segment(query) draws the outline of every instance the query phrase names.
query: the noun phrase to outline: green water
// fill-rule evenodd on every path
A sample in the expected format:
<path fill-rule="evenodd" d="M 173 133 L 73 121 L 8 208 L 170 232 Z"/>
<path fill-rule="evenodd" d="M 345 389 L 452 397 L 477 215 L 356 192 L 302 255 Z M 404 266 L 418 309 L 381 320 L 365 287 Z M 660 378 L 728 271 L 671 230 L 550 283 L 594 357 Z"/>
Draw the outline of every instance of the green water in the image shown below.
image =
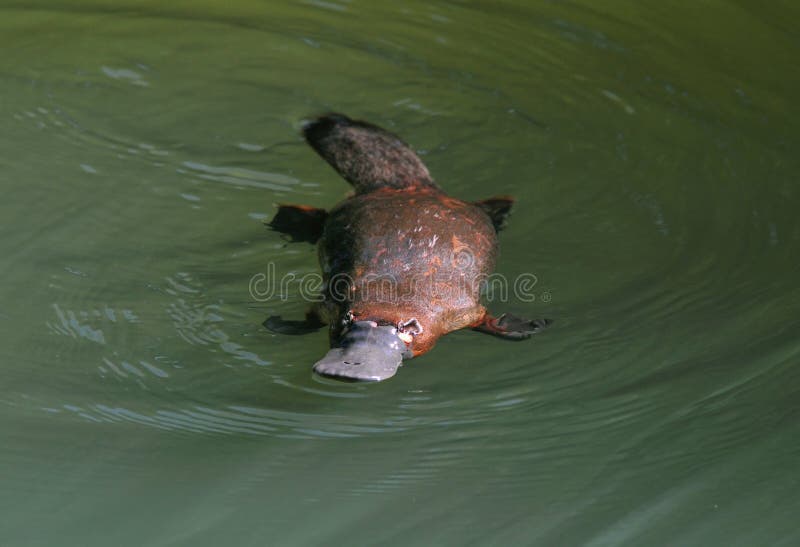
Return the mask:
<path fill-rule="evenodd" d="M 299 2 L 59 2 L 33 1 L 0 4 L 0 227 L 0 543 L 4 546 L 210 545 L 797 545 L 799 501 L 800 271 L 799 170 L 800 8 L 791 2 L 526 2 L 373 2 L 340 0 Z M 555 326 L 532 341 L 512 344 L 468 331 L 449 335 L 433 352 L 404 366 L 393 380 L 375 385 L 340 384 L 311 377 L 310 366 L 326 352 L 325 332 L 298 338 L 272 335 L 259 324 L 270 314 L 300 318 L 306 305 L 295 287 L 262 303 L 249 295 L 249 280 L 273 263 L 279 275 L 316 272 L 316 254 L 309 244 L 290 244 L 261 225 L 280 201 L 330 207 L 349 190 L 297 135 L 304 117 L 330 109 L 393 128 L 420 151 L 438 183 L 461 198 L 511 194 L 519 200 L 503 241 L 498 270 L 509 278 L 534 273 L 536 301 L 493 302 L 493 310 L 556 319 Z"/>

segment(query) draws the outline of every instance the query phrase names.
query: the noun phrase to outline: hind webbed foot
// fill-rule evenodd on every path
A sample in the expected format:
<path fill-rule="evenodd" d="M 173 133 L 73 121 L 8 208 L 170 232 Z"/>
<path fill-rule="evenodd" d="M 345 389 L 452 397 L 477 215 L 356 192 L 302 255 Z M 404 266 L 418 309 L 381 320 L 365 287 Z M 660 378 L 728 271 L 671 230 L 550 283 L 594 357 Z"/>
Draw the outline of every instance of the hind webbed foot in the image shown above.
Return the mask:
<path fill-rule="evenodd" d="M 514 198 L 507 196 L 497 196 L 474 202 L 474 204 L 485 212 L 489 217 L 497 233 L 505 227 L 512 208 L 514 203 Z"/>
<path fill-rule="evenodd" d="M 323 232 L 325 220 L 327 219 L 327 211 L 309 206 L 299 205 L 280 205 L 276 214 L 267 225 L 274 230 L 289 236 L 293 242 L 305 242 L 316 244 Z"/>
<path fill-rule="evenodd" d="M 551 324 L 553 320 L 545 319 L 539 319 L 531 320 L 519 317 L 512 314 L 505 313 L 496 318 L 488 314 L 484 316 L 481 322 L 472 329 L 509 340 L 517 341 L 526 339 L 542 330 Z"/>

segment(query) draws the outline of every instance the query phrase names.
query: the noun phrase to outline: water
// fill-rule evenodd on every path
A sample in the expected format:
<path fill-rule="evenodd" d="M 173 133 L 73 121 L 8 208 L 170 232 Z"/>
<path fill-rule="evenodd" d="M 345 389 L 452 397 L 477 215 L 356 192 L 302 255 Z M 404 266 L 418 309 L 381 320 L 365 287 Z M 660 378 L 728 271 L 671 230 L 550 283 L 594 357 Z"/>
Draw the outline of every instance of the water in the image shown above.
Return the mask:
<path fill-rule="evenodd" d="M 6 2 L 0 10 L 1 149 L 0 330 L 0 545 L 510 544 L 515 545 L 796 545 L 800 487 L 797 398 L 800 391 L 798 167 L 798 8 L 794 3 L 712 2 L 674 8 L 625 2 L 459 3 L 320 1 L 299 3 L 95 2 Z M 456 332 L 385 384 L 351 385 L 314 379 L 309 366 L 325 352 L 325 333 L 296 338 L 271 335 L 259 325 L 271 313 L 300 318 L 305 307 L 296 285 L 263 303 L 250 297 L 248 281 L 273 263 L 279 275 L 316 272 L 314 248 L 286 242 L 261 226 L 281 201 L 329 207 L 349 188 L 303 144 L 297 132 L 305 116 L 334 109 L 395 129 L 419 150 L 440 184 L 463 199 L 510 193 L 519 201 L 502 241 L 498 270 L 509 278 L 534 273 L 534 302 L 492 303 L 493 310 L 556 319 L 555 326 L 534 340 L 515 344 L 468 332 Z"/>

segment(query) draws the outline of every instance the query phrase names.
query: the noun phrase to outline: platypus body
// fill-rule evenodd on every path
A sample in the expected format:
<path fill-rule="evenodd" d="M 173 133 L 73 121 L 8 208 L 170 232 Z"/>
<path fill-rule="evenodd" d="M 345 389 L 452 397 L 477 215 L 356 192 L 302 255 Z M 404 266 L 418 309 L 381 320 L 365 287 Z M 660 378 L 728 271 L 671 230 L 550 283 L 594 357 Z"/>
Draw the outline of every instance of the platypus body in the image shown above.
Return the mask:
<path fill-rule="evenodd" d="M 426 167 L 414 151 L 395 135 L 369 123 L 352 120 L 341 114 L 327 114 L 305 125 L 303 132 L 307 142 L 355 188 L 355 193 L 329 211 L 305 206 L 282 205 L 269 225 L 295 240 L 317 242 L 324 283 L 324 301 L 310 309 L 305 321 L 288 321 L 272 316 L 264 324 L 271 330 L 283 333 L 301 333 L 329 324 L 331 350 L 313 368 L 320 375 L 355 381 L 378 381 L 393 377 L 403 360 L 429 352 L 439 337 L 461 328 L 470 328 L 512 340 L 523 340 L 549 324 L 548 320 L 527 320 L 505 314 L 495 319 L 480 303 L 481 287 L 494 268 L 497 251 L 497 235 L 511 209 L 513 199 L 504 196 L 471 203 L 448 196 L 432 179 Z"/>

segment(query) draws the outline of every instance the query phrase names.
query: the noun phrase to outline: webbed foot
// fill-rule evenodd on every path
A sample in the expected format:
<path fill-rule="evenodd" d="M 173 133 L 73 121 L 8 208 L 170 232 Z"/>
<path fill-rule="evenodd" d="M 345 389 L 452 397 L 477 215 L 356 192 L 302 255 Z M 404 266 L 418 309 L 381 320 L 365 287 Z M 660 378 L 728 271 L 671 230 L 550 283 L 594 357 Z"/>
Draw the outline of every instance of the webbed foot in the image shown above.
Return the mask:
<path fill-rule="evenodd" d="M 490 334 L 504 339 L 517 341 L 526 339 L 542 330 L 554 322 L 548 319 L 539 319 L 531 320 L 506 313 L 496 318 L 487 313 L 480 323 L 473 327 L 474 330 Z"/>
<path fill-rule="evenodd" d="M 514 203 L 514 198 L 507 196 L 497 196 L 474 202 L 474 204 L 483 210 L 490 218 L 497 233 L 504 228 Z"/>
<path fill-rule="evenodd" d="M 326 325 L 316 315 L 308 314 L 305 320 L 286 320 L 278 316 L 270 316 L 262 323 L 265 328 L 270 331 L 277 334 L 292 335 L 303 335 L 315 332 Z"/>
<path fill-rule="evenodd" d="M 314 244 L 318 241 L 322 234 L 327 213 L 324 209 L 301 205 L 280 205 L 276 214 L 267 225 L 274 230 L 290 236 L 292 242 L 306 242 Z"/>

